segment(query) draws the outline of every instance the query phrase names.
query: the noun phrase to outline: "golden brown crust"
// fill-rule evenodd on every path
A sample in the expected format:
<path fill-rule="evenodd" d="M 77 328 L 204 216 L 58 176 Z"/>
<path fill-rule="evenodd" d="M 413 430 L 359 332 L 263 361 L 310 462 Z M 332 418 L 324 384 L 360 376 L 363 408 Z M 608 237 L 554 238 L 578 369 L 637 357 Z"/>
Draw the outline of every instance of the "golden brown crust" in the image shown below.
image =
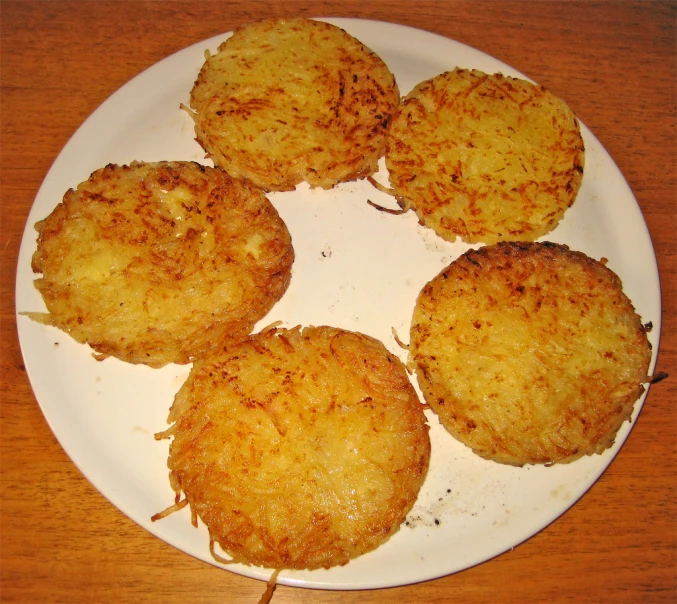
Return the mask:
<path fill-rule="evenodd" d="M 49 321 L 82 343 L 87 343 L 102 357 L 113 356 L 131 363 L 141 363 L 156 367 L 173 362 L 186 364 L 224 339 L 245 336 L 283 294 L 288 286 L 294 254 L 287 228 L 262 191 L 232 179 L 221 171 L 189 162 L 132 163 L 128 166 L 109 165 L 94 172 L 88 180 L 66 193 L 63 200 L 47 218 L 37 223 L 38 246 L 32 260 L 32 269 L 43 276 L 35 281 L 50 314 Z"/>
<path fill-rule="evenodd" d="M 339 182 L 360 178 L 376 172 L 378 159 L 384 154 L 386 132 L 392 115 L 399 101 L 399 93 L 394 77 L 378 56 L 340 28 L 323 22 L 300 18 L 264 20 L 238 28 L 203 65 L 191 93 L 191 99 L 197 139 L 217 165 L 233 176 L 246 179 L 266 190 L 289 190 L 305 180 L 312 186 L 328 188 Z"/>
<path fill-rule="evenodd" d="M 410 353 L 424 397 L 449 432 L 485 458 L 509 464 L 570 462 L 584 455 L 600 453 L 612 445 L 619 427 L 631 416 L 634 404 L 643 391 L 652 352 L 644 328 L 629 299 L 622 291 L 620 279 L 601 263 L 556 243 L 501 243 L 465 253 L 425 286 L 419 296 L 412 319 Z"/>
<path fill-rule="evenodd" d="M 406 209 L 413 208 L 422 222 L 443 238 L 452 241 L 459 237 L 468 242 L 494 243 L 503 240 L 532 241 L 552 230 L 575 200 L 582 180 L 584 160 L 584 148 L 579 125 L 573 113 L 564 102 L 545 89 L 523 80 L 497 74 L 489 75 L 477 70 L 455 69 L 421 83 L 402 101 L 391 126 L 386 149 L 386 165 L 400 204 Z"/>
<path fill-rule="evenodd" d="M 379 342 L 364 335 L 328 327 L 267 330 L 197 362 L 175 400 L 169 419 L 174 425 L 162 436 L 173 436 L 168 464 L 174 490 L 184 493 L 192 509 L 205 522 L 214 541 L 237 562 L 275 568 L 312 569 L 340 565 L 382 544 L 398 529 L 413 504 L 427 472 L 431 447 L 424 412 L 401 362 Z"/>

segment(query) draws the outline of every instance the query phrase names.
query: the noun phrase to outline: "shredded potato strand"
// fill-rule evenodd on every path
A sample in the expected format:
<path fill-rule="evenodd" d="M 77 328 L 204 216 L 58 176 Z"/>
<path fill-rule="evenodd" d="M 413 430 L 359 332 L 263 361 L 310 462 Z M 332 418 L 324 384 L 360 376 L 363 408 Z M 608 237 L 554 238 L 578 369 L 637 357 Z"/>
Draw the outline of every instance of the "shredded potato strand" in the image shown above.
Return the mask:
<path fill-rule="evenodd" d="M 282 569 L 276 569 L 271 575 L 264 593 L 261 597 L 258 604 L 268 604 L 272 598 L 274 592 L 277 585 L 277 580 L 280 573 Z"/>
<path fill-rule="evenodd" d="M 188 505 L 188 499 L 184 499 L 170 506 L 164 510 L 156 514 L 151 517 L 151 521 L 155 522 L 156 521 L 165 518 L 173 513 L 182 509 Z"/>

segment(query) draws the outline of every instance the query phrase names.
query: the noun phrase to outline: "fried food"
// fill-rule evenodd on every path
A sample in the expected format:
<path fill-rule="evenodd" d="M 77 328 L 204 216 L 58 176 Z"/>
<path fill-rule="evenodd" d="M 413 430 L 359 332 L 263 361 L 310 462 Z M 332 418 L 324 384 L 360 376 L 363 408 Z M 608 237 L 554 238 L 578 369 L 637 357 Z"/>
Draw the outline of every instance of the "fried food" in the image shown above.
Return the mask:
<path fill-rule="evenodd" d="M 467 252 L 437 275 L 421 291 L 414 310 L 411 329 L 410 358 L 425 398 L 448 432 L 486 459 L 513 465 L 567 463 L 584 455 L 599 454 L 612 445 L 622 423 L 631 417 L 634 404 L 644 390 L 651 354 L 646 332 L 628 297 L 623 293 L 620 278 L 600 262 L 557 244 L 505 242 Z"/>
<path fill-rule="evenodd" d="M 414 209 L 421 222 L 446 240 L 453 241 L 458 237 L 469 243 L 483 242 L 489 244 L 501 241 L 532 241 L 554 229 L 577 195 L 583 177 L 584 147 L 577 119 L 569 107 L 546 89 L 523 80 L 497 74 L 489 75 L 477 70 L 456 69 L 439 75 L 416 86 L 402 102 L 393 120 L 386 146 L 386 165 L 399 204 L 404 210 Z"/>
<path fill-rule="evenodd" d="M 246 179 L 265 190 L 291 190 L 304 180 L 314 187 L 329 188 L 340 182 L 357 179 L 372 174 L 384 152 L 387 128 L 399 100 L 399 92 L 393 75 L 377 55 L 343 30 L 328 23 L 301 18 L 265 20 L 241 27 L 219 47 L 217 54 L 207 57 L 192 90 L 190 100 L 197 139 L 216 164 L 234 177 Z"/>
<path fill-rule="evenodd" d="M 170 481 L 179 501 L 169 512 L 187 504 L 209 529 L 212 551 L 216 542 L 236 562 L 280 569 L 315 569 L 342 565 L 386 542 L 398 529 L 416 499 L 429 465 L 430 444 L 424 412 L 402 363 L 378 341 L 361 334 L 330 327 L 299 327 L 292 329 L 271 329 L 252 336 L 235 346 L 223 348 L 196 362 L 188 379 L 175 398 L 169 417 L 170 429 L 156 437 L 173 437 L 169 455 Z"/>
<path fill-rule="evenodd" d="M 34 282 L 48 308 L 48 314 L 28 313 L 33 318 L 62 329 L 79 342 L 89 344 L 99 358 L 113 356 L 127 362 L 159 367 L 168 363 L 188 363 L 224 339 L 244 337 L 281 297 L 288 286 L 294 254 L 289 232 L 273 206 L 260 190 L 231 178 L 219 170 L 190 162 L 133 163 L 129 165 L 109 165 L 94 172 L 87 181 L 68 191 L 61 202 L 47 218 L 37 223 L 38 245 L 32 259 L 32 270 L 43 275 Z"/>

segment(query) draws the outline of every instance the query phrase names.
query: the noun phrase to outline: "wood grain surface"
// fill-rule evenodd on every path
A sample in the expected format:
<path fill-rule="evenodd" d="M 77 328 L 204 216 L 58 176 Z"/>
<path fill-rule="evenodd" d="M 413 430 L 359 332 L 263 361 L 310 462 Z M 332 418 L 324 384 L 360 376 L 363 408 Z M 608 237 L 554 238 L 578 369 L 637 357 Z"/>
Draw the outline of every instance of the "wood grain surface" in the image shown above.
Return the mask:
<path fill-rule="evenodd" d="M 653 387 L 628 441 L 604 475 L 574 507 L 536 536 L 493 560 L 454 575 L 406 587 L 368 591 L 317 591 L 279 586 L 273 603 L 551 602 L 677 602 L 677 499 L 676 242 L 676 3 L 651 1 L 474 1 L 354 0 L 278 1 L 0 1 L 1 105 L 1 359 L 0 454 L 1 470 L 0 597 L 3 602 L 257 602 L 265 584 L 204 564 L 160 541 L 129 520 L 93 488 L 70 461 L 48 427 L 29 385 L 16 334 L 14 287 L 18 251 L 27 215 L 43 178 L 62 147 L 93 110 L 129 79 L 175 51 L 258 18 L 287 15 L 359 17 L 410 25 L 458 40 L 500 59 L 562 96 L 613 156 L 637 197 L 652 236 L 661 274 L 664 316 L 658 368 L 674 375 Z"/>

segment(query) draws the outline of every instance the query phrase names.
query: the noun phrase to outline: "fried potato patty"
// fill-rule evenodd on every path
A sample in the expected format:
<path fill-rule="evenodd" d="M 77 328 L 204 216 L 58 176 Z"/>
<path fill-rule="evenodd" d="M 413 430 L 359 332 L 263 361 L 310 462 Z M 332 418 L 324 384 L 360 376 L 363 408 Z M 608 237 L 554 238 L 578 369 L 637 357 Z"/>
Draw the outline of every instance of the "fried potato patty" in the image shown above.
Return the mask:
<path fill-rule="evenodd" d="M 235 177 L 247 179 L 265 190 L 290 190 L 305 180 L 312 186 L 329 188 L 340 182 L 361 178 L 377 171 L 379 158 L 384 154 L 386 131 L 399 99 L 399 92 L 393 75 L 377 55 L 343 30 L 327 23 L 302 18 L 265 20 L 241 27 L 218 48 L 218 53 L 207 58 L 192 89 L 190 100 L 197 139 L 216 164 Z"/>
<path fill-rule="evenodd" d="M 188 379 L 175 398 L 169 419 L 172 427 L 157 438 L 173 436 L 168 463 L 171 483 L 179 498 L 182 491 L 192 510 L 208 527 L 212 544 L 216 543 L 237 562 L 279 569 L 315 569 L 342 565 L 387 541 L 399 528 L 418 495 L 429 465 L 430 443 L 423 408 L 400 361 L 378 341 L 361 334 L 328 327 L 265 330 L 196 362 Z"/>
<path fill-rule="evenodd" d="M 410 359 L 427 402 L 450 433 L 485 458 L 513 465 L 570 462 L 584 455 L 600 453 L 611 446 L 622 423 L 630 418 L 635 402 L 644 390 L 651 353 L 645 330 L 628 297 L 623 293 L 620 278 L 603 264 L 565 246 L 553 244 L 505 242 L 465 253 L 423 287 L 416 304 L 411 327 Z"/>
<path fill-rule="evenodd" d="M 399 203 L 405 210 L 414 209 L 422 223 L 444 239 L 452 241 L 459 237 L 467 242 L 532 241 L 552 230 L 576 198 L 583 177 L 584 149 L 578 121 L 567 105 L 544 88 L 522 80 L 497 74 L 489 75 L 477 70 L 456 69 L 439 75 L 416 86 L 401 104 L 393 120 L 386 146 L 386 166 Z"/>
<path fill-rule="evenodd" d="M 187 363 L 225 339 L 248 335 L 255 323 L 267 313 L 288 287 L 294 254 L 288 229 L 262 191 L 233 179 L 220 170 L 189 162 L 134 163 L 130 165 L 109 165 L 94 172 L 88 180 L 68 192 L 49 217 L 37 223 L 38 244 L 32 260 L 33 271 L 43 275 L 35 281 L 50 314 L 28 313 L 33 318 L 60 328 L 80 342 L 89 344 L 101 359 L 112 355 L 122 360 L 157 367 L 170 363 Z"/>

